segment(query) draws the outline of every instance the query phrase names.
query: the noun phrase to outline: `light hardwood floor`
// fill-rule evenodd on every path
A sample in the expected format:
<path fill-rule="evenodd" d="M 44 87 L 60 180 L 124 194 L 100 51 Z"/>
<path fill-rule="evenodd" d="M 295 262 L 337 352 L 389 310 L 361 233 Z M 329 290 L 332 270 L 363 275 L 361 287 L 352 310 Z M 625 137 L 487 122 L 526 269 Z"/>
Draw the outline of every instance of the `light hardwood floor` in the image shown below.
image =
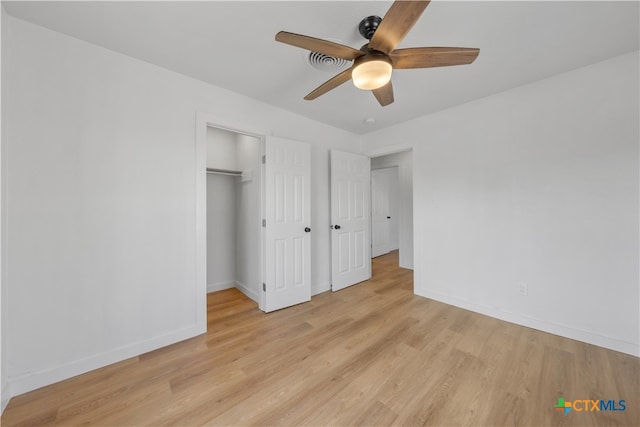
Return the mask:
<path fill-rule="evenodd" d="M 336 293 L 329 292 L 313 297 L 311 302 L 269 314 L 261 313 L 253 302 L 236 290 L 219 291 L 208 296 L 208 330 L 207 334 L 13 398 L 1 419 L 3 426 L 68 425 L 304 425 L 327 426 L 374 425 L 576 426 L 639 425 L 639 358 L 525 328 L 423 298 L 412 294 L 412 271 L 397 268 L 397 252 L 373 260 L 374 279 Z M 552 408 L 560 396 L 567 400 L 584 399 L 626 400 L 626 411 L 569 412 L 567 416 Z"/>

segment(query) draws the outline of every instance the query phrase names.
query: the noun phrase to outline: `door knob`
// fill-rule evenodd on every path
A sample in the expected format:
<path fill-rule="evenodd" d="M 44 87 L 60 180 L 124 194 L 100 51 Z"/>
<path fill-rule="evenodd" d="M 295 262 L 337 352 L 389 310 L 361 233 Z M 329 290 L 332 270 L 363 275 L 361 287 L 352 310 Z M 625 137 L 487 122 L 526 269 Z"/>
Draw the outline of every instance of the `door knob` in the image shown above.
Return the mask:
<path fill-rule="evenodd" d="M 388 219 L 391 219 L 391 217 L 389 216 L 385 217 Z"/>
<path fill-rule="evenodd" d="M 304 231 L 308 233 L 312 230 L 308 227 L 305 227 Z"/>
<path fill-rule="evenodd" d="M 336 225 L 332 227 L 335 229 L 339 229 L 337 230 L 341 229 L 341 226 L 340 225 Z"/>

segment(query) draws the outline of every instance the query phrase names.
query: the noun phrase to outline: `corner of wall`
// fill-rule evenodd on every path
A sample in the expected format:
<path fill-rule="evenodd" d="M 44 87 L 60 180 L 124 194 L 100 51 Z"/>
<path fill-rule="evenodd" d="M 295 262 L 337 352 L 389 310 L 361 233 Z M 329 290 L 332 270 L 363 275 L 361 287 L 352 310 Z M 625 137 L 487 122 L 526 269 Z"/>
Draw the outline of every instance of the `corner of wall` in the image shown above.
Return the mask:
<path fill-rule="evenodd" d="M 259 294 L 248 286 L 238 281 L 235 281 L 235 288 L 239 290 L 246 296 L 252 300 L 257 303 L 259 303 Z"/>

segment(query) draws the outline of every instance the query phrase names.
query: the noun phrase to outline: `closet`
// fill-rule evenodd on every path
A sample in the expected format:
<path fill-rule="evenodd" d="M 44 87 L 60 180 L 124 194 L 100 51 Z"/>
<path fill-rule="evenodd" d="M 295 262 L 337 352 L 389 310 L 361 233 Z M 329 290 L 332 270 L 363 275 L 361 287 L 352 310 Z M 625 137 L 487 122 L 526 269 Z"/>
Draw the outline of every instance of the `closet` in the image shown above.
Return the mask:
<path fill-rule="evenodd" d="M 255 137 L 208 126 L 207 136 L 207 291 L 212 292 L 233 287 L 237 288 L 255 301 L 258 301 L 261 278 L 260 264 L 261 252 L 260 238 L 261 234 L 261 169 L 262 151 L 261 140 Z"/>

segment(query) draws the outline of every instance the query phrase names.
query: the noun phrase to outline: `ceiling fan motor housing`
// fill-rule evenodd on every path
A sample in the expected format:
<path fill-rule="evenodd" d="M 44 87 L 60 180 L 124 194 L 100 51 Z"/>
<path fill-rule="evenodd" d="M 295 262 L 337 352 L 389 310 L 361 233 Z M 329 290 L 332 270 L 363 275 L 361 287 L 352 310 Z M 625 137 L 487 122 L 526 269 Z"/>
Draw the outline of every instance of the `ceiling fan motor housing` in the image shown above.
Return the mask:
<path fill-rule="evenodd" d="M 369 16 L 363 19 L 360 23 L 358 28 L 361 35 L 369 41 L 373 36 L 382 19 L 381 17 L 374 15 L 373 16 Z"/>

